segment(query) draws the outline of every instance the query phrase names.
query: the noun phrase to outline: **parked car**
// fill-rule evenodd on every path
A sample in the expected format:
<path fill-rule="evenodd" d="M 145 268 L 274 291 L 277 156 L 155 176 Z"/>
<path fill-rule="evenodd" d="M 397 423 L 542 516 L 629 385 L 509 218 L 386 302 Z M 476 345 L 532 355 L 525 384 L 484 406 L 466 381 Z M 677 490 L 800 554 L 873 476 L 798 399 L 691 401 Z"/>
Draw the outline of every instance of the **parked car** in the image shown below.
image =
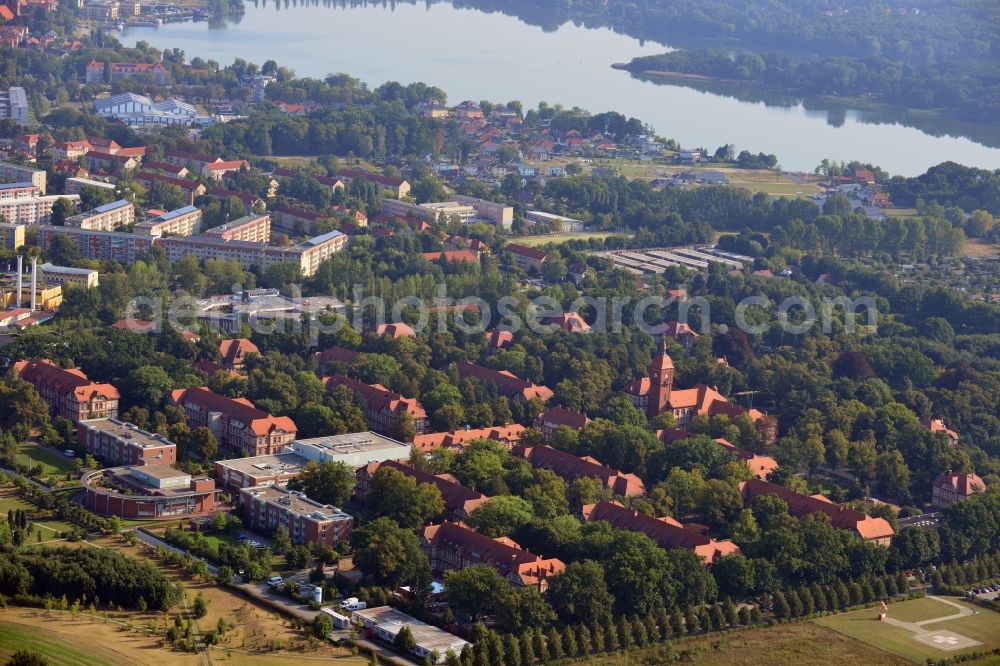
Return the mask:
<path fill-rule="evenodd" d="M 361 601 L 355 597 L 351 597 L 344 600 L 340 604 L 340 608 L 351 611 L 355 610 L 359 610 L 367 608 L 367 603 Z"/>
<path fill-rule="evenodd" d="M 270 586 L 277 586 L 282 584 L 283 580 L 282 576 L 275 576 L 268 579 L 266 583 Z"/>
<path fill-rule="evenodd" d="M 75 457 L 75 450 L 71 449 L 68 449 L 64 451 L 64 455 L 67 457 Z"/>

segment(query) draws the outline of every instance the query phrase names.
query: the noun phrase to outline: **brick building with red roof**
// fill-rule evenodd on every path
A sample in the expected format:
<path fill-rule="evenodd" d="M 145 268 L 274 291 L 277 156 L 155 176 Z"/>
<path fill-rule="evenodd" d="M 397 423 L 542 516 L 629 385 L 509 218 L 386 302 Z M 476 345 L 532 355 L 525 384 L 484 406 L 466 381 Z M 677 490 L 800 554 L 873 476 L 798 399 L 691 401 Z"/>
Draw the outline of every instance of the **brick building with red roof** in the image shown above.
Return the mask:
<path fill-rule="evenodd" d="M 524 458 L 534 467 L 548 469 L 563 478 L 568 482 L 581 478 L 594 478 L 600 481 L 604 487 L 616 495 L 627 496 L 639 496 L 645 494 L 644 484 L 637 475 L 620 471 L 606 466 L 596 459 L 589 456 L 580 457 L 546 446 L 527 447 L 519 445 L 513 448 L 514 455 Z"/>
<path fill-rule="evenodd" d="M 363 498 L 370 490 L 373 477 L 380 468 L 384 466 L 396 470 L 413 479 L 418 484 L 431 484 L 440 491 L 445 507 L 444 519 L 452 521 L 465 521 L 473 511 L 488 501 L 489 497 L 479 492 L 461 485 L 450 474 L 434 475 L 418 469 L 399 461 L 391 461 L 373 462 L 358 469 L 356 473 L 357 482 L 354 491 L 356 497 Z"/>
<path fill-rule="evenodd" d="M 232 452 L 239 452 L 246 456 L 272 455 L 280 452 L 295 439 L 297 428 L 293 420 L 286 416 L 274 416 L 257 408 L 246 398 L 230 398 L 214 393 L 206 387 L 173 390 L 170 395 L 171 402 L 184 408 L 190 428 L 209 427 L 220 446 Z"/>
<path fill-rule="evenodd" d="M 16 362 L 13 367 L 14 373 L 23 380 L 31 384 L 48 405 L 52 416 L 61 416 L 76 422 L 94 419 L 117 417 L 120 394 L 112 384 L 92 382 L 84 372 L 78 369 L 63 369 L 51 361 L 43 359 Z"/>
<path fill-rule="evenodd" d="M 388 434 L 396 418 L 405 413 L 409 414 L 417 434 L 425 433 L 427 426 L 427 415 L 423 406 L 415 398 L 407 398 L 379 384 L 370 385 L 344 375 L 335 374 L 321 379 L 328 390 L 340 385 L 346 386 L 362 399 L 365 404 L 368 425 L 373 431 L 382 434 Z"/>

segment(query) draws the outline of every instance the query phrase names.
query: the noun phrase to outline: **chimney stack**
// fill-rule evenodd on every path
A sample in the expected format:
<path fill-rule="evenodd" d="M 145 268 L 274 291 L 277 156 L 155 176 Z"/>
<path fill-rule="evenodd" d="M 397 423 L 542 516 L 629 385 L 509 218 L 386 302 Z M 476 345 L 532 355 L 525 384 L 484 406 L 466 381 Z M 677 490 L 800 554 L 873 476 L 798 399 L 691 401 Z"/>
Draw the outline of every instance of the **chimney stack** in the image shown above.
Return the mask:
<path fill-rule="evenodd" d="M 33 257 L 32 260 L 31 293 L 31 306 L 30 308 L 33 313 L 36 309 L 37 301 L 37 257 Z"/>
<path fill-rule="evenodd" d="M 17 259 L 16 293 L 16 300 L 14 304 L 14 308 L 20 308 L 22 300 L 23 276 L 23 257 L 18 254 Z"/>

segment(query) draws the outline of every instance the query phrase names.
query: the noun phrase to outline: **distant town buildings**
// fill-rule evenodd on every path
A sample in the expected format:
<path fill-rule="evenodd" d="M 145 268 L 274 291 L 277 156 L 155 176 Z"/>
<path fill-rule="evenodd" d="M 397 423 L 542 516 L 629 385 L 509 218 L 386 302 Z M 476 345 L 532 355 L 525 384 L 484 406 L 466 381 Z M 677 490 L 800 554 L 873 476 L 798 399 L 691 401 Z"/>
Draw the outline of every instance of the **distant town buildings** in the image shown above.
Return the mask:
<path fill-rule="evenodd" d="M 188 236 L 198 232 L 201 228 L 203 215 L 202 211 L 194 206 L 186 206 L 163 214 L 135 225 L 134 232 L 155 236 Z"/>
<path fill-rule="evenodd" d="M 48 250 L 56 237 L 62 236 L 74 242 L 80 251 L 81 258 L 120 262 L 127 265 L 133 263 L 159 239 L 157 237 L 139 233 L 93 230 L 70 227 L 45 225 L 38 228 L 37 243 L 42 250 Z"/>
<path fill-rule="evenodd" d="M 93 60 L 86 67 L 85 77 L 88 84 L 98 84 L 108 82 L 113 83 L 138 77 L 148 77 L 154 84 L 163 85 L 167 82 L 167 69 L 160 63 L 117 62 L 106 65 L 102 62 Z M 110 81 L 105 81 L 105 71 L 107 67 Z"/>
<path fill-rule="evenodd" d="M 478 379 L 485 383 L 494 385 L 500 394 L 512 400 L 526 402 L 536 398 L 544 402 L 553 397 L 553 391 L 547 387 L 538 385 L 519 378 L 507 371 L 497 371 L 466 361 L 459 361 L 454 364 L 460 379 L 471 378 Z"/>

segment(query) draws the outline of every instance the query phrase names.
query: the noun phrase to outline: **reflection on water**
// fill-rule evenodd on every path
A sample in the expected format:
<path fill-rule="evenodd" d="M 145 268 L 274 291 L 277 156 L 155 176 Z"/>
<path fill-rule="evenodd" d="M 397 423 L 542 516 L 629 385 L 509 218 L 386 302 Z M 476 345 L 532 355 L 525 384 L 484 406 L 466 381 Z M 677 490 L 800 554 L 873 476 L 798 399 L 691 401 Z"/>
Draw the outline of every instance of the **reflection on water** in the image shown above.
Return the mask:
<path fill-rule="evenodd" d="M 322 77 L 335 72 L 347 72 L 374 87 L 386 81 L 423 81 L 446 90 L 452 103 L 466 99 L 504 102 L 517 99 L 530 108 L 542 101 L 599 112 L 611 109 L 651 124 L 661 136 L 677 139 L 682 145 L 713 149 L 724 144 L 735 144 L 739 150 L 776 154 L 785 168 L 810 171 L 824 158 L 845 161 L 856 159 L 877 164 L 896 174 L 913 175 L 947 159 L 974 166 L 1000 168 L 1000 149 L 987 128 L 957 126 L 940 119 L 851 109 L 825 100 L 806 100 L 745 89 L 722 88 L 706 82 L 665 85 L 610 68 L 613 63 L 664 52 L 665 45 L 622 35 L 614 30 L 562 22 L 552 9 L 517 18 L 492 10 L 501 0 L 423 1 L 419 4 L 350 2 L 335 0 L 258 0 L 246 3 L 244 17 L 232 16 L 223 29 L 184 22 L 155 28 L 129 28 L 122 34 L 125 44 L 142 39 L 159 48 L 182 48 L 189 58 L 196 56 L 227 64 L 239 57 L 260 64 L 271 59 L 303 76 Z M 674 41 L 675 46 L 699 46 Z"/>

